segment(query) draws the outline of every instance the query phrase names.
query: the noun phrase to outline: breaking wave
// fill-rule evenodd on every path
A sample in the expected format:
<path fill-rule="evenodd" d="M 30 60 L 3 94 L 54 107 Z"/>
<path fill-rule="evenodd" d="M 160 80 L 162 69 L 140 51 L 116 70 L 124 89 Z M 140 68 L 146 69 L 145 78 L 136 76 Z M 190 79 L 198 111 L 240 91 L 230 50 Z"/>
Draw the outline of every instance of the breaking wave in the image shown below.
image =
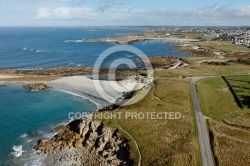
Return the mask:
<path fill-rule="evenodd" d="M 10 153 L 12 154 L 16 157 L 20 157 L 24 151 L 22 149 L 22 145 L 18 146 L 13 146 L 13 148 L 12 148 L 14 152 Z"/>
<path fill-rule="evenodd" d="M 71 42 L 76 43 L 80 43 L 85 42 L 85 39 L 81 39 L 79 40 L 66 40 L 63 42 L 70 43 Z"/>
<path fill-rule="evenodd" d="M 33 49 L 28 49 L 25 47 L 21 50 L 26 51 L 39 53 L 44 52 L 46 51 L 44 51 Z"/>
<path fill-rule="evenodd" d="M 28 134 L 24 133 L 24 134 L 19 137 L 23 138 L 28 137 Z"/>

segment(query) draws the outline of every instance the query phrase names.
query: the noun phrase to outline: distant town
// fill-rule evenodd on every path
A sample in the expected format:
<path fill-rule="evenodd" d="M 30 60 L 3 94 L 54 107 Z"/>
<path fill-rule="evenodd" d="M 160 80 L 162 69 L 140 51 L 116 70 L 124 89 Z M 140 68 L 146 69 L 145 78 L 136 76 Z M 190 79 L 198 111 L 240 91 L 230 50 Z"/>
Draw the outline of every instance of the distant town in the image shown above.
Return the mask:
<path fill-rule="evenodd" d="M 162 30 L 170 32 L 174 32 L 176 33 L 175 36 L 179 33 L 183 34 L 184 33 L 198 33 L 203 34 L 205 38 L 199 37 L 195 37 L 198 39 L 202 39 L 206 40 L 211 39 L 209 40 L 226 41 L 232 41 L 233 44 L 243 45 L 247 47 L 250 47 L 250 27 L 171 27 L 165 28 L 167 27 L 163 27 L 159 28 L 160 32 Z M 159 33 L 157 37 L 162 37 L 162 35 L 165 35 L 171 37 L 175 37 L 170 35 L 170 33 L 165 34 Z M 185 38 L 190 38 L 189 36 L 185 36 Z"/>

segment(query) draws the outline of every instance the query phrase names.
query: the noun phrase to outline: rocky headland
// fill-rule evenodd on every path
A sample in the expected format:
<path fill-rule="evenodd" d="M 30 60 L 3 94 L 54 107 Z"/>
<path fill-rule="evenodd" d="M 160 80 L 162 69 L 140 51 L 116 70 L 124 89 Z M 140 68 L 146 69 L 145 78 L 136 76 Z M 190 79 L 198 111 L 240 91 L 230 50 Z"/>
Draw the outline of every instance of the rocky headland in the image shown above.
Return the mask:
<path fill-rule="evenodd" d="M 45 154 L 48 156 L 46 160 L 47 165 L 100 165 L 133 165 L 133 160 L 130 159 L 130 148 L 128 142 L 125 138 L 120 137 L 118 133 L 118 129 L 108 128 L 110 127 L 105 127 L 103 123 L 99 121 L 93 121 L 87 118 L 82 119 L 78 119 L 71 122 L 67 125 L 61 125 L 56 128 L 51 132 L 57 133 L 52 139 L 42 138 L 38 141 L 38 144 L 33 149 L 37 150 L 37 155 L 41 154 Z"/>

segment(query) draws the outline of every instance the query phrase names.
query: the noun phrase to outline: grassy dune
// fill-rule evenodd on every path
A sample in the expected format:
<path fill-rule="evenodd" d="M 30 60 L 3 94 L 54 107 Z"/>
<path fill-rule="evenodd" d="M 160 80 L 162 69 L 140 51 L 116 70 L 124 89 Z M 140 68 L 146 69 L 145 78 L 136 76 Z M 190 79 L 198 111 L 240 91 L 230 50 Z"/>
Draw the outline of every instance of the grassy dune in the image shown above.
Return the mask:
<path fill-rule="evenodd" d="M 209 125 L 213 138 L 213 149 L 220 164 L 225 165 L 232 161 L 236 163 L 240 160 L 240 155 L 247 158 L 248 151 L 244 152 L 240 152 L 241 148 L 245 150 L 246 141 L 250 138 L 245 129 L 238 129 L 234 130 L 234 127 L 223 122 L 225 120 L 228 122 L 242 126 L 245 126 L 247 122 L 250 127 L 249 118 L 250 116 L 246 116 L 249 111 L 239 109 L 230 92 L 222 91 L 226 85 L 220 75 L 226 75 L 244 73 L 248 72 L 250 66 L 242 65 L 235 65 L 215 67 L 208 65 L 199 63 L 201 59 L 191 59 L 192 63 L 189 67 L 171 70 L 159 70 L 155 72 L 155 85 L 144 99 L 133 105 L 123 107 L 116 111 L 122 114 L 122 118 L 116 121 L 112 119 L 108 120 L 104 119 L 105 125 L 114 127 L 119 129 L 120 133 L 128 139 L 131 146 L 131 156 L 137 164 L 139 160 L 139 155 L 137 147 L 134 140 L 129 136 L 131 135 L 136 141 L 138 145 L 142 159 L 142 165 L 201 165 L 200 154 L 194 115 L 192 108 L 189 90 L 189 83 L 192 78 L 179 78 L 179 76 L 199 76 L 214 75 L 218 77 L 204 79 L 197 84 L 198 91 L 204 113 L 208 117 L 212 119 Z M 158 120 L 125 118 L 124 113 L 138 112 L 181 112 L 182 118 L 178 120 Z M 231 156 L 231 152 L 234 148 L 239 155 Z M 130 135 L 123 131 L 120 126 L 127 131 Z M 111 110 L 110 114 L 116 112 Z M 232 143 L 236 140 L 237 143 Z"/>
<path fill-rule="evenodd" d="M 194 119 L 191 108 L 189 94 L 189 90 L 188 86 L 189 80 L 187 79 L 182 80 L 178 79 L 160 79 L 155 82 L 154 87 L 145 98 L 136 104 L 123 107 L 116 112 L 138 112 L 181 112 L 182 118 L 177 120 L 167 119 L 137 119 L 131 118 L 125 119 L 125 115 L 123 113 L 122 119 L 117 120 L 120 125 L 132 135 L 138 144 L 142 157 L 142 165 L 200 165 L 198 143 L 194 127 Z M 105 120 L 105 125 L 119 128 L 114 120 Z M 138 152 L 136 148 L 132 147 L 132 157 L 138 161 Z M 134 144 L 133 140 L 127 135 L 123 133 L 130 141 L 133 146 Z"/>
<path fill-rule="evenodd" d="M 211 130 L 212 145 L 215 157 L 215 160 L 218 165 L 226 166 L 231 165 L 229 166 L 250 165 L 250 151 L 249 147 L 250 141 L 250 127 L 247 131 L 247 129 L 243 129 L 240 125 L 236 127 L 235 126 L 226 124 L 222 122 L 217 122 L 209 120 L 210 132 Z M 248 121 L 245 125 L 249 125 L 249 115 L 246 114 L 240 118 L 241 120 Z M 234 116 L 233 119 L 235 118 Z"/>

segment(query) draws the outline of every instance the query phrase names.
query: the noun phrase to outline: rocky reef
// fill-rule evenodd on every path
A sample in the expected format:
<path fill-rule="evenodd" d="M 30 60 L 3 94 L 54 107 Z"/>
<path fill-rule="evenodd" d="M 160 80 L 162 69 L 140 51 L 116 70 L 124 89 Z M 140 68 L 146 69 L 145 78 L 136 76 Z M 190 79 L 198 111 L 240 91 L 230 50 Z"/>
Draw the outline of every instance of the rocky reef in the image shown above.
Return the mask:
<path fill-rule="evenodd" d="M 130 158 L 130 148 L 128 142 L 125 138 L 120 137 L 118 133 L 118 129 L 113 129 L 108 127 L 104 127 L 103 123 L 99 121 L 93 121 L 88 118 L 75 120 L 71 122 L 67 125 L 61 125 L 52 131 L 57 133 L 52 139 L 42 138 L 38 141 L 38 144 L 33 148 L 37 150 L 37 154 L 45 154 L 51 156 L 51 154 L 58 154 L 63 152 L 66 150 L 74 150 L 78 149 L 77 154 L 71 156 L 66 153 L 66 158 L 70 158 L 73 157 L 75 161 L 80 161 L 83 165 L 87 163 L 91 158 L 92 164 L 105 165 L 133 165 L 133 162 Z M 79 155 L 84 153 L 84 156 Z M 97 159 L 99 160 L 92 161 L 92 160 Z M 90 157 L 86 157 L 87 154 Z"/>
<path fill-rule="evenodd" d="M 33 83 L 29 84 L 25 84 L 22 86 L 26 89 L 32 90 L 35 91 L 47 91 L 53 89 L 51 87 L 46 85 L 47 84 L 39 83 Z"/>

